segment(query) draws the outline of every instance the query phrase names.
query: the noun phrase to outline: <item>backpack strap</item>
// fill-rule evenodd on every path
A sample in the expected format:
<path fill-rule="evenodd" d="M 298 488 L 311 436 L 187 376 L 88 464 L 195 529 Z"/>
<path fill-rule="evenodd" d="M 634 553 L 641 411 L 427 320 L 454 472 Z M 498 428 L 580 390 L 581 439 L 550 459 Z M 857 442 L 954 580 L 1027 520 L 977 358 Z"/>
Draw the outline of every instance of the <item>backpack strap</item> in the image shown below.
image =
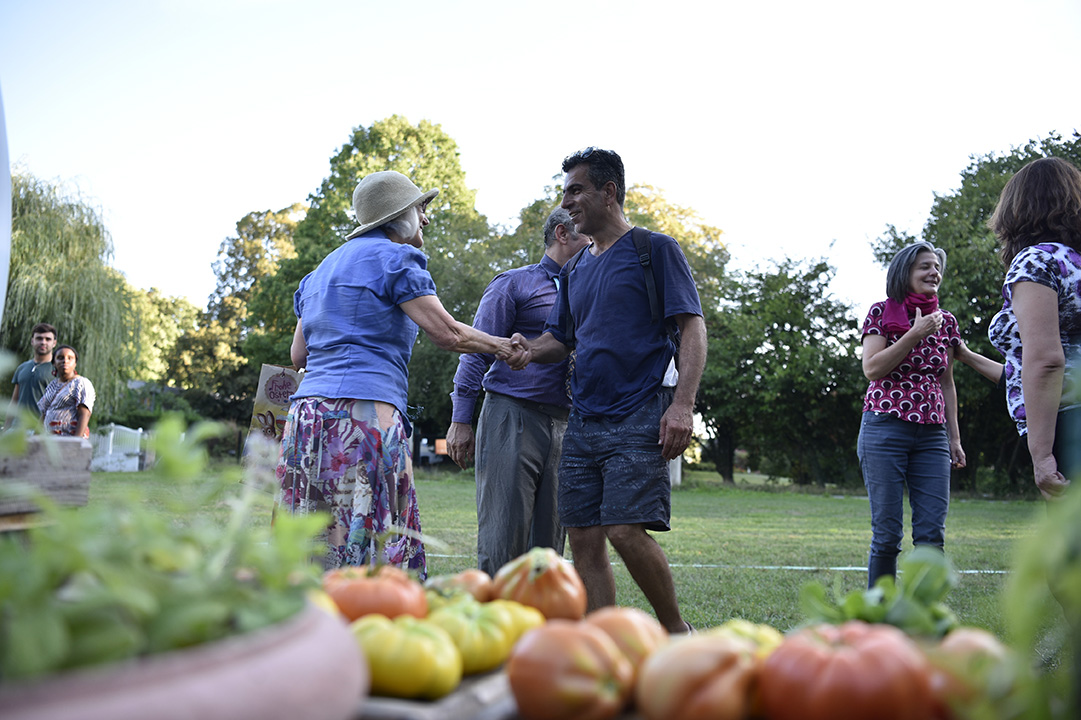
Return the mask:
<path fill-rule="evenodd" d="M 656 323 L 660 318 L 660 309 L 655 280 L 651 260 L 651 253 L 650 230 L 635 226 L 632 230 L 632 235 L 643 271 L 651 312 L 651 322 Z M 675 347 L 675 355 L 678 359 L 681 338 L 678 327 L 673 320 L 666 323 L 666 332 Z"/>
<path fill-rule="evenodd" d="M 638 256 L 639 262 L 643 269 L 651 313 L 651 322 L 656 323 L 659 319 L 659 311 L 656 286 L 651 264 L 651 254 L 650 231 L 635 225 L 632 229 L 632 236 Z"/>
<path fill-rule="evenodd" d="M 644 228 L 634 226 L 631 233 L 638 259 L 642 268 L 651 312 L 651 322 L 656 323 L 660 318 L 660 313 L 655 280 L 652 268 L 651 255 L 650 231 Z M 580 251 L 567 263 L 565 283 L 567 290 L 567 309 L 566 340 L 568 345 L 573 344 L 575 337 L 575 330 L 576 324 L 570 310 L 569 295 L 569 282 L 571 274 L 584 252 L 588 252 L 588 246 Z"/>

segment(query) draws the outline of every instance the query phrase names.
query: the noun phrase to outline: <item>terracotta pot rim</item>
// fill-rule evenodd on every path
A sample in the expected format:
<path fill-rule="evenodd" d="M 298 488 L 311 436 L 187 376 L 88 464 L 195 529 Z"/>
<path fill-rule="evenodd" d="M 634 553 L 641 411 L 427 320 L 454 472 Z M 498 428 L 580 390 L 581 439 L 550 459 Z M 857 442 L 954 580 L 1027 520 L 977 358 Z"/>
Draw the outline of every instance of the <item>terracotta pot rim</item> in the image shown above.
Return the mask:
<path fill-rule="evenodd" d="M 268 679 L 263 673 L 270 663 L 295 662 L 294 649 L 318 643 L 322 651 L 316 665 L 305 669 L 318 672 L 323 680 L 344 676 L 340 698 L 323 697 L 329 706 L 337 702 L 354 708 L 366 691 L 366 665 L 343 622 L 308 602 L 302 610 L 274 625 L 173 651 L 118 662 L 82 668 L 0 685 L 0 707 L 17 718 L 55 717 L 57 706 L 97 708 L 89 717 L 168 717 L 239 718 L 236 711 L 215 715 L 223 697 L 205 697 L 204 685 L 191 683 L 211 678 L 230 678 L 245 685 L 249 693 Z M 277 684 L 271 683 L 253 705 L 263 707 L 262 719 L 299 702 L 297 695 L 306 692 L 291 681 Z M 146 716 L 149 698 L 156 698 L 157 714 Z M 343 664 L 332 668 L 331 653 Z M 326 706 L 332 717 L 346 717 Z M 175 688 L 186 688 L 178 696 Z M 252 668 L 264 668 L 253 675 Z"/>

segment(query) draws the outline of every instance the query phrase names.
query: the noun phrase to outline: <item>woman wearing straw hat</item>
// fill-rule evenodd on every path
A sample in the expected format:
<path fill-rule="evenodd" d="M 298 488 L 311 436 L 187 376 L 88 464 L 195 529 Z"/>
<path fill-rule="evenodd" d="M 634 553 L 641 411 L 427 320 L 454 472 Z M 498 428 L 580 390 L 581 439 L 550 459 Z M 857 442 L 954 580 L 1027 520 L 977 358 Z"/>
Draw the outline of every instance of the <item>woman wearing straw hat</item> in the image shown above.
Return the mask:
<path fill-rule="evenodd" d="M 296 513 L 327 512 L 332 516 L 325 537 L 328 547 L 325 566 L 358 565 L 377 561 L 412 569 L 425 577 L 426 563 L 412 474 L 409 437 L 411 429 L 406 413 L 409 358 L 420 327 L 439 348 L 462 353 L 481 352 L 504 358 L 511 354 L 510 341 L 488 335 L 453 319 L 439 301 L 423 252 L 423 228 L 428 225 L 426 207 L 439 190 L 422 191 L 403 174 L 387 170 L 365 176 L 354 190 L 353 207 L 359 226 L 302 281 L 293 299 L 298 321 L 291 349 L 293 364 L 307 371 L 291 403 L 276 474 L 280 485 L 279 506 Z M 376 559 L 377 546 L 384 550 Z"/>

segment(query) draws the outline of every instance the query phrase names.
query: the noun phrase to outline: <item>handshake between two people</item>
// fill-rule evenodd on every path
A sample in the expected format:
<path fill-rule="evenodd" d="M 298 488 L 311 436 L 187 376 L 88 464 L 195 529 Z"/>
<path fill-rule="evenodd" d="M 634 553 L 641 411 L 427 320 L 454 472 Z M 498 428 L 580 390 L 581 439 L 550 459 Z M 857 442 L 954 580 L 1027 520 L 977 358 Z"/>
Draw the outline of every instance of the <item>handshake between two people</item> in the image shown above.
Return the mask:
<path fill-rule="evenodd" d="M 511 337 L 500 341 L 500 348 L 495 354 L 498 359 L 502 360 L 514 370 L 523 370 L 533 359 L 530 341 L 519 333 L 514 333 Z"/>

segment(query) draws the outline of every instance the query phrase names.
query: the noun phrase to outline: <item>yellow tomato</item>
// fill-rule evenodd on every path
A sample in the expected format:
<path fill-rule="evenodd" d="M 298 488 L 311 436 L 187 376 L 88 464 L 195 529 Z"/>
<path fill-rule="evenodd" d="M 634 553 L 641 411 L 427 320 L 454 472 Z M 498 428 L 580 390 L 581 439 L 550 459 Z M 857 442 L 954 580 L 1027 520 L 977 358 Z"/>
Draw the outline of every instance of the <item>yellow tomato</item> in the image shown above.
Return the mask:
<path fill-rule="evenodd" d="M 709 630 L 706 634 L 729 636 L 750 640 L 756 646 L 756 657 L 763 658 L 767 656 L 783 641 L 783 636 L 777 629 L 765 624 L 758 624 L 741 618 L 733 618 L 718 626 Z"/>
<path fill-rule="evenodd" d="M 512 637 L 514 622 L 509 610 L 502 606 L 475 602 L 454 603 L 435 611 L 428 618 L 430 622 L 446 630 L 460 651 L 463 662 L 463 674 L 467 675 L 494 669 L 506 660 L 513 644 Z"/>
<path fill-rule="evenodd" d="M 329 595 L 323 590 L 313 588 L 307 592 L 307 597 L 310 603 L 337 618 L 345 619 L 337 605 Z"/>
<path fill-rule="evenodd" d="M 511 600 L 498 599 L 489 601 L 488 605 L 504 607 L 510 614 L 513 620 L 513 625 L 511 631 L 511 645 L 517 642 L 517 640 L 529 630 L 542 625 L 546 622 L 545 616 L 536 608 Z"/>
<path fill-rule="evenodd" d="M 409 698 L 437 699 L 448 694 L 459 685 L 462 675 L 462 657 L 453 640 L 442 628 L 426 620 L 404 615 L 391 620 L 380 614 L 369 614 L 353 622 L 350 627 L 370 666 L 372 694 Z"/>

